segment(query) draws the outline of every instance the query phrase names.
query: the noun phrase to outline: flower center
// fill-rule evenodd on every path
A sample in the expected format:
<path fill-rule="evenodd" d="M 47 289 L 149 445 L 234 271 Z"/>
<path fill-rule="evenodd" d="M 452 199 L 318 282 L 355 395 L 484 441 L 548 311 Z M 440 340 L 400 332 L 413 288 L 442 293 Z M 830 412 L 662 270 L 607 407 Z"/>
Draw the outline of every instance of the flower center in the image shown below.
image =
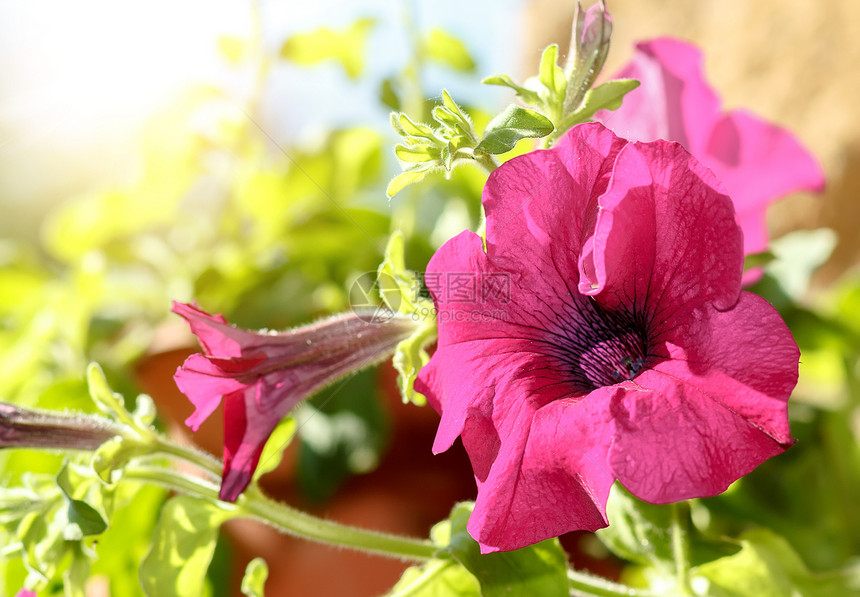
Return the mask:
<path fill-rule="evenodd" d="M 638 333 L 627 331 L 618 336 L 599 340 L 591 347 L 579 355 L 579 371 L 575 372 L 575 377 L 580 377 L 576 380 L 581 383 L 587 380 L 583 385 L 587 386 L 589 390 L 604 386 L 610 385 L 634 378 L 643 367 L 645 359 L 645 346 Z"/>
<path fill-rule="evenodd" d="M 575 386 L 585 393 L 595 389 L 635 378 L 645 368 L 648 351 L 647 325 L 643 319 L 632 313 L 607 311 L 590 298 L 580 296 L 572 309 L 561 318 L 561 329 L 556 331 L 556 356 L 560 357 Z"/>

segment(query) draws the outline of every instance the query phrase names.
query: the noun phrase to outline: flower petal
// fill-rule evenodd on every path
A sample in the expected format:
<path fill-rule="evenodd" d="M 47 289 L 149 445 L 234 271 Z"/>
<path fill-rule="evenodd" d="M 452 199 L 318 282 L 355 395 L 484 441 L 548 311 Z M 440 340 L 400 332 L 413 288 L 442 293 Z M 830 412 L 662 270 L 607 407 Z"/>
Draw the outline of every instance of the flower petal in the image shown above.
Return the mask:
<path fill-rule="evenodd" d="M 593 531 L 606 526 L 605 505 L 614 478 L 607 462 L 607 450 L 613 434 L 608 405 L 615 388 L 601 388 L 581 399 L 561 399 L 548 404 L 534 412 L 529 408 L 521 408 L 500 431 L 504 439 L 502 448 L 487 480 L 479 485 L 478 498 L 467 529 L 480 544 L 482 553 L 514 549 L 571 531 L 583 529 Z"/>
<path fill-rule="evenodd" d="M 712 130 L 720 115 L 720 99 L 704 78 L 701 51 L 692 44 L 671 38 L 659 38 L 654 40 L 637 44 L 632 61 L 613 78 L 632 78 L 640 81 L 640 86 L 626 95 L 621 108 L 613 112 L 600 112 L 597 117 L 619 134 L 632 141 L 650 141 L 661 139 L 679 142 L 700 158 L 699 152 L 703 150 Z"/>
<path fill-rule="evenodd" d="M 736 222 L 732 202 L 722 191 L 722 186 L 707 169 L 677 143 L 656 141 L 628 145 L 619 153 L 609 189 L 600 197 L 597 218 L 580 262 L 580 292 L 595 297 L 604 307 L 615 308 L 622 304 L 646 310 L 653 317 L 664 319 L 712 301 L 718 308 L 730 308 L 738 299 L 742 271 L 742 234 Z"/>
<path fill-rule="evenodd" d="M 825 185 L 823 171 L 815 158 L 800 145 L 794 135 L 782 128 L 771 124 L 746 111 L 737 110 L 727 114 L 717 122 L 709 137 L 705 150 L 700 157 L 725 185 L 736 206 L 740 224 L 744 232 L 745 254 L 759 253 L 767 249 L 767 239 L 764 215 L 768 204 L 790 193 L 802 190 L 821 191 Z"/>
<path fill-rule="evenodd" d="M 212 315 L 202 310 L 195 304 L 189 304 L 173 301 L 172 311 L 185 319 L 191 328 L 191 332 L 195 335 L 208 356 L 215 356 L 223 358 L 238 357 L 242 356 L 242 348 L 254 339 L 254 334 L 231 326 L 221 314 Z"/>
<path fill-rule="evenodd" d="M 655 370 L 676 379 L 682 379 L 698 388 L 717 402 L 748 421 L 781 444 L 791 445 L 787 407 L 788 398 L 797 382 L 799 351 L 790 332 L 776 310 L 758 295 L 744 291 L 735 309 L 723 312 L 708 309 L 701 318 L 676 327 L 663 337 L 666 342 L 666 360 L 654 366 Z"/>
<path fill-rule="evenodd" d="M 248 406 L 254 403 L 254 398 L 248 395 L 255 393 L 255 388 L 247 387 L 243 390 L 225 396 L 224 419 L 230 423 L 225 425 L 223 471 L 219 499 L 229 502 L 234 502 L 251 481 L 267 438 L 279 421 L 270 417 L 256 422 L 253 417 L 249 417 Z M 271 425 L 271 429 L 258 429 L 256 423 L 263 423 L 265 428 Z M 267 435 L 260 436 L 264 430 Z"/>
<path fill-rule="evenodd" d="M 705 79 L 700 50 L 688 42 L 667 38 L 637 44 L 632 60 L 615 77 L 639 79 L 642 85 L 625 96 L 622 107 L 613 112 L 601 111 L 597 117 L 621 135 L 633 141 L 649 141 L 660 139 L 679 142 L 708 167 L 725 186 L 735 205 L 744 234 L 744 253 L 748 255 L 767 250 L 765 212 L 768 205 L 790 193 L 802 190 L 821 191 L 824 183 L 823 171 L 815 159 L 788 130 L 769 123 L 748 112 L 739 110 L 725 114 L 721 113 L 720 99 Z M 745 282 L 752 282 L 756 276 L 747 275 Z"/>
<path fill-rule="evenodd" d="M 197 431 L 199 427 L 217 408 L 223 396 L 242 390 L 248 384 L 228 375 L 218 366 L 216 362 L 200 354 L 193 354 L 187 358 L 183 365 L 177 369 L 174 379 L 179 389 L 192 403 L 195 407 L 194 413 L 186 419 L 186 423 L 193 431 Z M 250 365 L 256 364 L 257 360 L 251 360 Z"/>
<path fill-rule="evenodd" d="M 606 187 L 615 157 L 625 143 L 600 124 L 593 123 L 575 127 L 560 139 L 552 151 L 537 151 L 512 159 L 490 176 L 484 190 L 483 203 L 487 213 L 487 252 L 497 269 L 517 272 L 524 277 L 523 286 L 533 287 L 543 273 L 556 271 L 573 272 L 580 240 L 590 205 Z"/>
<path fill-rule="evenodd" d="M 225 406 L 224 469 L 220 499 L 233 502 L 251 481 L 262 451 L 272 432 L 279 423 L 306 395 L 294 384 L 285 383 L 275 375 L 258 378 L 253 385 L 248 386 L 241 391 L 225 396 Z"/>
<path fill-rule="evenodd" d="M 650 369 L 638 376 L 633 383 L 625 382 L 626 391 L 614 401 L 611 408 L 616 424 L 616 434 L 610 451 L 609 462 L 619 481 L 635 496 L 652 503 L 667 503 L 698 497 L 712 496 L 722 492 L 733 482 L 754 469 L 765 460 L 782 452 L 787 448 L 740 415 L 721 404 L 703 390 L 689 382 Z"/>

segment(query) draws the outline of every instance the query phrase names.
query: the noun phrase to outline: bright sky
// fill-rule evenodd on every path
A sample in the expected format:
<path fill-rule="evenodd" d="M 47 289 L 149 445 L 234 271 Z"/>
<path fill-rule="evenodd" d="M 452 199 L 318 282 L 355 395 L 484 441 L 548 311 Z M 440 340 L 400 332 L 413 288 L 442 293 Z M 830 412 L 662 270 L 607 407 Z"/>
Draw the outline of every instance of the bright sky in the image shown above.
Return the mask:
<path fill-rule="evenodd" d="M 0 203 L 41 201 L 90 183 L 93 178 L 117 176 L 132 158 L 142 121 L 188 83 L 230 81 L 229 72 L 214 49 L 219 34 L 247 34 L 250 29 L 250 1 L 150 0 L 143 2 L 100 0 L 0 0 Z M 498 91 L 483 89 L 479 82 L 483 76 L 517 69 L 518 19 L 511 16 L 522 0 L 488 0 L 467 3 L 460 0 L 413 0 L 408 4 L 420 29 L 439 26 L 464 39 L 479 61 L 478 76 L 467 78 L 431 71 L 425 82 L 429 90 L 444 85 L 458 96 L 491 104 Z M 303 138 L 323 128 L 346 121 L 379 117 L 375 86 L 350 83 L 335 65 L 306 69 L 284 64 L 273 71 L 265 115 L 276 138 Z M 388 75 L 396 71 L 407 50 L 406 33 L 399 27 L 402 4 L 380 0 L 334 1 L 261 0 L 266 40 L 274 52 L 289 34 L 322 26 L 342 28 L 358 16 L 370 14 L 384 19 L 369 47 L 370 74 Z"/>

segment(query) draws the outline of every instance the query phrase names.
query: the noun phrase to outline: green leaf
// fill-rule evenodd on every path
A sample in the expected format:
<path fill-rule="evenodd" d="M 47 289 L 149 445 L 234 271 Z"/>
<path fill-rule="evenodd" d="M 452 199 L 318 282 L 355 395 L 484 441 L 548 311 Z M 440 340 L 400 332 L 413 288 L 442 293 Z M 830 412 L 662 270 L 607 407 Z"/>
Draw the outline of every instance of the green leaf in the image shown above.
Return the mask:
<path fill-rule="evenodd" d="M 545 49 L 541 57 L 538 79 L 540 83 L 545 86 L 553 98 L 557 98 L 559 104 L 563 101 L 565 92 L 566 92 L 567 83 L 564 71 L 557 65 L 558 51 L 558 47 L 555 43 Z"/>
<path fill-rule="evenodd" d="M 106 379 L 104 372 L 98 363 L 93 362 L 88 365 L 87 372 L 87 379 L 89 391 L 92 398 L 99 408 L 101 410 L 107 414 L 114 415 L 122 421 L 131 418 L 125 407 L 124 399 L 121 395 L 112 391 Z"/>
<path fill-rule="evenodd" d="M 740 541 L 741 549 L 737 554 L 719 559 L 700 566 L 692 571 L 693 586 L 706 585 L 707 594 L 712 597 L 822 597 L 860 594 L 860 567 L 823 575 L 812 574 L 786 540 L 768 529 L 756 529 L 743 534 Z"/>
<path fill-rule="evenodd" d="M 453 132 L 459 132 L 461 124 L 457 116 L 445 107 L 437 104 L 432 110 L 432 117 L 445 128 Z"/>
<path fill-rule="evenodd" d="M 253 475 L 253 480 L 255 481 L 265 474 L 275 469 L 280 463 L 283 457 L 284 452 L 295 436 L 296 432 L 296 423 L 294 417 L 286 417 L 280 421 L 265 444 L 256 469 Z"/>
<path fill-rule="evenodd" d="M 606 509 L 609 526 L 596 532 L 597 536 L 610 551 L 622 559 L 639 564 L 670 568 L 673 564 L 671 527 L 671 512 L 668 506 L 650 504 L 637 499 L 616 482 L 611 489 Z"/>
<path fill-rule="evenodd" d="M 77 543 L 70 549 L 72 556 L 69 568 L 64 572 L 63 577 L 64 593 L 65 597 L 86 597 L 86 582 L 90 576 L 91 564 L 90 560 L 81 543 Z"/>
<path fill-rule="evenodd" d="M 219 54 L 227 60 L 231 65 L 238 65 L 249 53 L 249 44 L 247 39 L 237 36 L 223 35 L 217 38 L 217 47 Z"/>
<path fill-rule="evenodd" d="M 99 558 L 92 565 L 92 574 L 110 577 L 111 595 L 141 595 L 139 576 L 140 563 L 150 547 L 158 517 L 167 495 L 167 490 L 153 485 L 129 484 L 118 488 L 118 492 L 127 495 L 129 501 L 115 510 L 111 517 L 109 528 L 99 537 L 95 547 Z"/>
<path fill-rule="evenodd" d="M 417 275 L 405 267 L 404 243 L 403 234 L 399 231 L 395 231 L 391 235 L 385 249 L 383 260 L 377 271 L 377 282 L 381 298 L 391 310 L 405 314 L 411 314 L 421 307 L 432 306 L 432 302 L 425 298 L 420 298 L 419 293 L 421 285 Z"/>
<path fill-rule="evenodd" d="M 767 272 L 776 279 L 783 291 L 796 302 L 801 301 L 809 288 L 813 272 L 828 260 L 838 242 L 834 230 L 826 228 L 814 230 L 797 230 L 771 242 L 771 251 L 778 258 L 768 265 Z"/>
<path fill-rule="evenodd" d="M 139 394 L 136 399 L 135 410 L 131 413 L 134 420 L 139 428 L 146 428 L 152 426 L 157 416 L 157 412 L 155 404 L 152 398 L 146 394 Z"/>
<path fill-rule="evenodd" d="M 410 337 L 400 342 L 396 347 L 392 362 L 398 373 L 398 384 L 403 400 L 418 405 L 427 404 L 424 396 L 414 391 L 414 382 L 420 369 L 429 361 L 429 356 L 425 348 L 436 339 L 435 309 L 431 299 L 420 297 L 421 284 L 416 273 L 405 268 L 404 240 L 401 232 L 395 231 L 391 236 L 386 247 L 384 258 L 378 269 L 377 281 L 381 296 L 388 307 L 394 311 L 409 315 L 424 323 Z"/>
<path fill-rule="evenodd" d="M 424 325 L 410 337 L 400 342 L 397 346 L 391 363 L 398 372 L 397 382 L 403 401 L 422 406 L 426 404 L 426 397 L 414 390 L 414 383 L 420 370 L 430 361 L 426 348 L 435 341 L 437 332 L 435 321 Z"/>
<path fill-rule="evenodd" d="M 394 177 L 389 183 L 386 190 L 386 195 L 389 199 L 391 198 L 409 185 L 421 181 L 429 172 L 429 170 L 419 170 L 415 171 L 406 171 Z"/>
<path fill-rule="evenodd" d="M 64 539 L 71 541 L 77 541 L 86 536 L 99 535 L 107 529 L 107 523 L 99 512 L 89 504 L 79 499 L 75 499 L 76 490 L 79 492 L 86 489 L 82 484 L 88 482 L 75 475 L 77 481 L 73 481 L 69 463 L 65 463 L 57 476 L 57 483 L 67 501 L 67 512 L 68 524 L 63 533 Z"/>
<path fill-rule="evenodd" d="M 551 539 L 515 551 L 481 554 L 478 543 L 469 535 L 466 526 L 473 504 L 459 504 L 451 511 L 451 540 L 448 548 L 439 553 L 448 553 L 478 579 L 481 587 L 481 595 L 485 597 L 530 597 L 537 595 L 552 597 L 568 596 L 567 567 L 567 558 L 557 539 Z"/>
<path fill-rule="evenodd" d="M 113 472 L 122 467 L 133 457 L 146 452 L 148 448 L 144 445 L 129 438 L 117 436 L 104 443 L 94 452 L 91 464 L 94 471 L 106 484 L 111 484 L 117 480 Z"/>
<path fill-rule="evenodd" d="M 540 104 L 539 94 L 535 91 L 524 87 L 515 83 L 508 75 L 501 74 L 488 77 L 482 80 L 482 84 L 504 86 L 512 89 L 528 104 L 535 106 Z"/>
<path fill-rule="evenodd" d="M 517 142 L 524 138 L 539 138 L 550 134 L 554 128 L 552 122 L 540 113 L 512 104 L 501 113 L 491 120 L 485 129 L 483 137 L 474 150 L 494 154 L 500 154 L 505 153 L 513 149 Z"/>
<path fill-rule="evenodd" d="M 768 251 L 744 256 L 744 271 L 765 266 L 775 259 L 777 258 L 772 252 Z"/>
<path fill-rule="evenodd" d="M 395 154 L 397 158 L 404 162 L 411 163 L 423 163 L 428 162 L 435 163 L 440 157 L 440 149 L 434 145 L 423 144 L 407 145 L 399 144 L 395 146 Z"/>
<path fill-rule="evenodd" d="M 433 130 L 428 126 L 424 124 L 414 122 L 405 113 L 396 113 L 392 112 L 390 117 L 392 126 L 401 136 L 408 136 L 421 137 L 426 139 L 433 143 L 438 142 Z"/>
<path fill-rule="evenodd" d="M 264 597 L 264 588 L 265 582 L 268 576 L 268 568 L 264 558 L 256 557 L 249 562 L 241 583 L 241 591 L 247 597 Z"/>
<path fill-rule="evenodd" d="M 42 512 L 31 512 L 24 516 L 15 532 L 24 548 L 24 563 L 30 572 L 47 579 L 53 578 L 65 551 L 66 543 L 63 533 L 66 527 L 66 517 L 59 515 L 55 507 Z"/>
<path fill-rule="evenodd" d="M 433 28 L 423 42 L 422 48 L 425 55 L 428 59 L 461 72 L 470 73 L 475 70 L 475 63 L 463 42 L 438 28 Z"/>
<path fill-rule="evenodd" d="M 393 81 L 391 78 L 384 78 L 380 84 L 379 93 L 379 98 L 382 104 L 395 111 L 401 111 L 401 104 L 400 99 L 394 88 Z"/>
<path fill-rule="evenodd" d="M 376 21 L 371 18 L 360 18 L 344 31 L 334 31 L 327 28 L 321 28 L 309 33 L 301 33 L 291 36 L 281 47 L 280 56 L 301 65 L 312 65 L 327 60 L 336 60 L 341 64 L 349 77 L 353 79 L 358 77 L 362 73 L 364 66 L 364 57 L 367 38 Z"/>
<path fill-rule="evenodd" d="M 654 505 L 637 499 L 616 482 L 611 489 L 606 510 L 609 526 L 596 532 L 596 537 L 614 554 L 620 558 L 647 567 L 653 567 L 655 578 L 672 579 L 676 573 L 672 544 L 672 505 Z M 705 537 L 692 526 L 687 503 L 680 503 L 673 507 L 678 508 L 681 518 L 678 522 L 684 530 L 689 552 L 689 559 L 694 565 L 736 553 L 739 548 L 732 542 Z"/>
<path fill-rule="evenodd" d="M 585 94 L 581 104 L 570 117 L 565 119 L 565 124 L 571 126 L 578 123 L 588 121 L 598 110 L 617 110 L 622 104 L 623 96 L 639 86 L 639 81 L 631 79 L 618 79 L 609 81 L 597 87 L 589 89 Z"/>
<path fill-rule="evenodd" d="M 442 89 L 441 96 L 442 96 L 443 106 L 445 108 L 452 114 L 464 125 L 468 128 L 471 125 L 470 120 L 465 112 L 452 98 L 446 89 Z"/>
<path fill-rule="evenodd" d="M 481 597 L 480 585 L 475 577 L 456 561 L 448 559 L 444 560 L 434 559 L 421 566 L 414 566 L 406 569 L 400 579 L 386 597 Z"/>
<path fill-rule="evenodd" d="M 154 541 L 140 568 L 140 578 L 145 594 L 150 597 L 199 597 L 203 592 L 206 572 L 214 552 L 219 526 L 231 517 L 231 513 L 207 501 L 189 496 L 178 496 L 168 501 L 165 505 L 155 531 Z"/>
<path fill-rule="evenodd" d="M 69 524 L 64 533 L 65 540 L 79 540 L 86 536 L 99 535 L 105 531 L 107 527 L 107 523 L 95 509 L 87 503 L 80 500 L 70 500 L 68 514 Z"/>

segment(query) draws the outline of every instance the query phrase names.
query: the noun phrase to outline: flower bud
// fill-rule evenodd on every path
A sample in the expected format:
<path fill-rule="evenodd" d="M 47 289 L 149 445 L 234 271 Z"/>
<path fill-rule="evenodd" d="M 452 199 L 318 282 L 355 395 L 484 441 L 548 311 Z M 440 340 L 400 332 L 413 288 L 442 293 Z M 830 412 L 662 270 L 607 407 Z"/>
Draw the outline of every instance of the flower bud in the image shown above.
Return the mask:
<path fill-rule="evenodd" d="M 39 410 L 23 409 L 7 403 L 0 403 L 0 448 L 28 448 L 94 450 L 107 440 L 122 433 L 119 427 L 105 420 L 81 414 L 61 414 Z"/>
<path fill-rule="evenodd" d="M 195 412 L 185 421 L 194 431 L 223 401 L 225 426 L 224 471 L 220 497 L 233 502 L 251 481 L 265 443 L 280 420 L 297 404 L 323 388 L 352 373 L 380 362 L 392 354 L 399 343 L 410 336 L 419 326 L 411 317 L 392 313 L 382 319 L 372 313 L 345 313 L 281 333 L 248 331 L 231 326 L 223 316 L 206 313 L 195 305 L 174 302 L 173 311 L 185 318 L 205 353 L 191 355 L 173 376 L 179 388 L 195 406 Z"/>
<path fill-rule="evenodd" d="M 600 72 L 608 55 L 612 26 L 612 20 L 606 8 L 605 4 L 602 0 L 585 10 L 578 2 L 565 71 L 568 81 L 564 114 L 573 111 L 578 107 L 587 91 L 591 88 Z"/>

